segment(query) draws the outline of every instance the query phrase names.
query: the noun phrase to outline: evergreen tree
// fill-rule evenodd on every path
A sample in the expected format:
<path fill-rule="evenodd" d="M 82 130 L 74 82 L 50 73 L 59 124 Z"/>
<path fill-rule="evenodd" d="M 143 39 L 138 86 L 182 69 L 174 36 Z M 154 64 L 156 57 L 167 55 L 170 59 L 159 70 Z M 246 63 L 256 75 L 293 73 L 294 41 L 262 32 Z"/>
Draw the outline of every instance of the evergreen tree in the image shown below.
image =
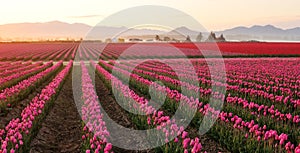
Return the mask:
<path fill-rule="evenodd" d="M 186 42 L 191 42 L 190 36 L 188 35 L 186 39 Z"/>
<path fill-rule="evenodd" d="M 215 33 L 211 32 L 206 41 L 209 42 L 214 42 L 216 40 L 216 36 Z"/>
<path fill-rule="evenodd" d="M 201 42 L 203 38 L 203 36 L 201 32 L 200 32 L 198 36 L 196 37 L 196 41 L 199 42 Z"/>
<path fill-rule="evenodd" d="M 160 35 L 156 35 L 155 38 L 156 41 L 161 41 L 160 37 L 158 36 Z"/>

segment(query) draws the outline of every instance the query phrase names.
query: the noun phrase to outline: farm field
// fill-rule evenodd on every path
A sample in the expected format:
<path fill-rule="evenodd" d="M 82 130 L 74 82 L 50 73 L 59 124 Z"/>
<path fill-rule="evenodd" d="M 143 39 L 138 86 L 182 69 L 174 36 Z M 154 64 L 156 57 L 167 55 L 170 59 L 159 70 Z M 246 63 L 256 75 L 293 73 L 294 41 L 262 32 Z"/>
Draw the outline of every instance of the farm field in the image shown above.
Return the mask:
<path fill-rule="evenodd" d="M 156 44 L 148 43 L 138 45 L 131 43 L 109 44 L 68 42 L 70 43 L 0 43 L 0 153 L 31 152 L 83 152 L 87 153 L 110 152 L 240 152 L 275 152 L 300 153 L 300 43 L 217 43 L 217 47 L 225 58 L 221 59 L 212 51 L 216 46 L 208 43 L 195 44 L 208 53 L 206 57 L 191 43 Z M 111 144 L 120 141 L 119 134 L 108 120 L 107 116 L 124 127 L 137 130 L 154 129 L 164 134 L 156 142 L 165 142 L 162 146 L 141 151 L 125 150 Z M 187 127 L 181 126 L 173 117 L 179 108 L 188 113 L 192 110 L 196 110 L 195 114 Z M 206 134 L 199 136 L 198 131 L 205 114 L 217 114 L 216 121 Z M 211 60 L 217 63 L 224 61 L 226 73 L 210 69 L 207 63 Z M 74 86 L 72 73 L 76 69 L 80 94 L 78 99 L 74 99 Z M 224 102 L 222 109 L 218 111 L 209 103 L 212 97 Z M 125 110 L 118 104 L 118 100 L 124 102 L 126 106 L 145 115 L 137 115 Z M 137 138 L 128 142 L 143 146 L 141 138 Z M 155 106 L 160 104 L 159 100 L 152 97 L 160 98 L 165 96 L 164 103 L 157 110 Z M 183 54 L 171 54 L 170 46 L 180 50 Z M 186 56 L 192 65 L 192 69 L 185 65 Z M 226 89 L 224 93 L 215 91 L 211 88 Z M 80 111 L 75 100 L 79 101 L 81 107 Z M 226 83 L 222 81 L 222 75 L 226 76 Z M 92 75 L 91 69 L 95 71 L 95 76 Z M 149 92 L 150 88 L 155 94 Z M 154 50 L 155 47 L 162 50 Z M 130 51 L 123 55 L 126 50 Z"/>
<path fill-rule="evenodd" d="M 125 51 L 136 45 L 136 43 L 118 43 L 106 44 L 87 42 L 81 44 L 77 42 L 63 43 L 46 43 L 0 43 L 0 61 L 19 61 L 17 60 L 26 61 L 47 61 L 51 60 L 56 61 L 62 60 L 67 61 L 75 58 L 77 48 L 80 52 L 80 59 L 93 58 L 98 58 L 106 60 L 113 59 L 117 59 Z M 299 51 L 300 43 L 249 43 L 228 42 L 224 43 L 165 43 L 157 44 L 149 43 L 143 44 L 137 47 L 138 53 L 134 50 L 130 51 L 130 53 L 122 58 L 128 59 L 153 58 L 181 58 L 184 56 L 180 54 L 171 54 L 166 51 L 162 52 L 158 50 L 154 50 L 148 51 L 138 50 L 138 47 L 146 48 L 147 47 L 162 47 L 166 50 L 170 49 L 171 47 L 180 50 L 185 56 L 183 57 L 196 58 L 203 57 L 202 53 L 198 50 L 217 50 L 221 52 L 224 57 L 273 57 L 271 56 L 280 57 L 299 57 L 300 55 Z M 206 56 L 211 58 L 215 55 L 213 54 Z M 160 55 L 157 57 L 152 55 Z"/>

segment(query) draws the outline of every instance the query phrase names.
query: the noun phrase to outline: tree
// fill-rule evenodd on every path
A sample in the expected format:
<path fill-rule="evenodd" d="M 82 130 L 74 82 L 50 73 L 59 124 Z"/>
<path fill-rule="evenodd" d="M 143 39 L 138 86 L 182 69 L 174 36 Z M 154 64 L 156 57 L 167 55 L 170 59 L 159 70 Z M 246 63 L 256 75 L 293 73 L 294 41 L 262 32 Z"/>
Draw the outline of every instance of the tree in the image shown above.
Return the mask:
<path fill-rule="evenodd" d="M 216 40 L 216 36 L 215 33 L 211 32 L 206 41 L 209 42 L 214 42 Z"/>
<path fill-rule="evenodd" d="M 166 41 L 171 41 L 171 38 L 166 36 L 166 38 L 165 36 L 163 40 Z"/>
<path fill-rule="evenodd" d="M 186 39 L 186 42 L 191 42 L 190 36 L 188 35 Z"/>
<path fill-rule="evenodd" d="M 161 41 L 160 37 L 158 36 L 160 35 L 156 35 L 155 38 L 156 41 Z"/>
<path fill-rule="evenodd" d="M 201 42 L 203 38 L 203 36 L 201 32 L 200 32 L 198 36 L 196 37 L 196 41 L 199 42 Z"/>
<path fill-rule="evenodd" d="M 223 34 L 222 33 L 218 39 L 218 42 L 225 42 L 226 40 Z"/>

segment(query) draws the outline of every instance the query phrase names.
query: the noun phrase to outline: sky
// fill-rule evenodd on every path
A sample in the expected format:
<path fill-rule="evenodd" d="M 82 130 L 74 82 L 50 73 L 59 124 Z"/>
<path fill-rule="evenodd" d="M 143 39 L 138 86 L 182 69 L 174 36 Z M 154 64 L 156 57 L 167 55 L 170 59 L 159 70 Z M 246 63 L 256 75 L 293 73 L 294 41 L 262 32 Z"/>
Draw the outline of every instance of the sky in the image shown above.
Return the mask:
<path fill-rule="evenodd" d="M 45 22 L 57 20 L 70 23 L 84 23 L 93 26 L 112 14 L 131 7 L 146 5 L 157 5 L 166 6 L 177 9 L 186 13 L 193 17 L 207 29 L 212 30 L 221 30 L 238 26 L 266 25 L 271 24 L 284 29 L 296 27 L 300 27 L 300 0 L 228 0 L 28 0 L 24 1 L 18 0 L 2 0 L 0 6 L 0 24 L 31 22 Z"/>

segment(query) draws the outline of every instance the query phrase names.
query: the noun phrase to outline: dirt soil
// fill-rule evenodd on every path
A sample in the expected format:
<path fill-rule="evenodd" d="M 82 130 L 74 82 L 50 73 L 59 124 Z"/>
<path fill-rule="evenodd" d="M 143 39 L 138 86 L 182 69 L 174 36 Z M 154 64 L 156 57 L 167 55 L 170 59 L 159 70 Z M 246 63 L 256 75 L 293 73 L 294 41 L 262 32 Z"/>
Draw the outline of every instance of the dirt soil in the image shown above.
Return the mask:
<path fill-rule="evenodd" d="M 137 128 L 128 115 L 128 112 L 121 107 L 116 101 L 113 97 L 113 95 L 97 75 L 95 77 L 95 81 L 96 91 L 100 101 L 101 105 L 109 117 L 118 124 L 123 126 L 127 128 L 136 129 L 138 129 Z M 151 150 L 137 151 L 131 150 L 127 150 L 116 147 L 113 147 L 113 151 L 116 153 L 149 153 L 149 152 L 153 153 L 155 151 Z M 122 141 L 118 138 L 118 134 L 116 131 L 118 130 L 111 129 L 111 131 L 114 131 L 114 133 L 111 133 L 112 136 L 111 139 L 115 139 L 116 143 L 118 140 Z M 139 145 L 143 145 L 141 140 L 140 140 L 137 136 L 135 140 L 130 140 L 129 139 L 130 143 L 135 143 Z M 109 130 L 114 127 L 111 127 L 107 130 Z"/>
<path fill-rule="evenodd" d="M 72 85 L 72 77 L 73 76 L 69 75 L 60 92 L 52 108 L 42 124 L 42 126 L 37 135 L 32 141 L 30 147 L 30 153 L 59 153 L 57 152 L 66 153 L 77 153 L 81 152 L 81 146 L 82 142 L 81 139 L 82 133 L 81 118 L 77 110 L 75 102 L 73 98 Z"/>

